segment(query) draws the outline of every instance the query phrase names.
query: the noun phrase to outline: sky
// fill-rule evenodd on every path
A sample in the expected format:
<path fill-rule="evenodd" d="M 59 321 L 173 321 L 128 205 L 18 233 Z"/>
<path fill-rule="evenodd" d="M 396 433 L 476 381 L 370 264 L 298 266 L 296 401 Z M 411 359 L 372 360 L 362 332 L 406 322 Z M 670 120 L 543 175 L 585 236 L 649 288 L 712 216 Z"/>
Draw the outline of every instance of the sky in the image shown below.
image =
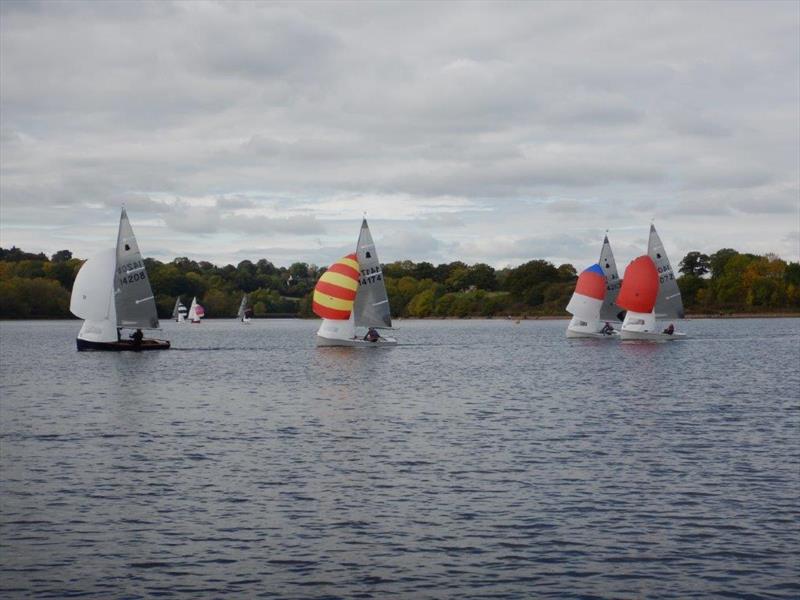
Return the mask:
<path fill-rule="evenodd" d="M 597 260 L 606 230 L 620 268 L 645 250 L 650 223 L 654 221 L 674 265 L 689 251 L 713 252 L 724 247 L 800 261 L 800 2 L 467 2 L 263 2 L 4 2 L 0 3 L 0 245 L 50 254 L 64 248 L 83 258 L 115 244 L 120 206 L 126 207 L 143 255 L 166 261 L 181 256 L 223 264 L 266 258 L 279 266 L 301 261 L 326 266 L 354 249 L 363 214 L 367 216 L 381 261 L 484 262 L 500 268 L 539 258 L 583 268 Z"/>

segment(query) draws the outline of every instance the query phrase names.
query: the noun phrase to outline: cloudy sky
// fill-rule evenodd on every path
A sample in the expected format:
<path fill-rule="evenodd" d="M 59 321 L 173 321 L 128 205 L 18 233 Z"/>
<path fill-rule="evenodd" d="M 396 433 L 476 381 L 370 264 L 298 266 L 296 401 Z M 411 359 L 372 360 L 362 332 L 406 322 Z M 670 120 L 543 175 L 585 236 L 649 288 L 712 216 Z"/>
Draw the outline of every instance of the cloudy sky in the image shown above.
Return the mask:
<path fill-rule="evenodd" d="M 582 267 L 595 261 L 606 229 L 621 267 L 645 248 L 650 220 L 654 221 L 675 264 L 690 249 L 711 252 L 724 247 L 800 260 L 800 2 L 518 3 L 240 3 L 10 2 L 0 3 L 0 245 L 50 253 L 66 247 L 82 258 L 115 242 L 119 207 L 125 204 L 144 254 L 166 261 L 180 255 L 220 263 L 265 257 L 282 266 L 298 260 L 326 265 L 354 247 L 362 214 L 366 212 L 382 260 L 480 261 L 503 267 L 539 257 Z"/>

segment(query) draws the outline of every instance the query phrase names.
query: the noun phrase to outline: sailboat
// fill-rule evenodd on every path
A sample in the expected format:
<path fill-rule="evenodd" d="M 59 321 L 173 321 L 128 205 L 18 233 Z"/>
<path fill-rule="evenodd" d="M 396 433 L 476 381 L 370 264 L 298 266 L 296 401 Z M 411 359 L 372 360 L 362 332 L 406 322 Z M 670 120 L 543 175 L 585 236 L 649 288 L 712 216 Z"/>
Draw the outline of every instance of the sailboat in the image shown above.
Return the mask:
<path fill-rule="evenodd" d="M 173 310 L 172 317 L 176 322 L 181 323 L 185 322 L 187 317 L 187 310 L 185 306 L 181 301 L 180 297 L 178 297 Z"/>
<path fill-rule="evenodd" d="M 240 304 L 238 312 L 237 317 L 242 323 L 246 324 L 250 324 L 252 315 L 252 310 L 247 305 L 247 296 L 248 295 L 244 294 Z"/>
<path fill-rule="evenodd" d="M 684 318 L 684 311 L 680 291 L 662 243 L 653 225 L 651 225 L 648 247 L 648 254 L 637 258 L 627 267 L 617 303 L 628 311 L 625 317 L 620 334 L 621 340 L 667 341 L 686 338 L 686 334 L 677 332 L 668 333 L 657 325 L 657 318 L 676 319 Z"/>
<path fill-rule="evenodd" d="M 201 305 L 197 303 L 196 297 L 193 297 L 192 303 L 191 303 L 187 318 L 193 324 L 199 324 L 204 316 L 204 309 Z"/>
<path fill-rule="evenodd" d="M 150 350 L 169 349 L 170 341 L 143 338 L 141 330 L 160 329 L 154 297 L 138 245 L 124 207 L 121 212 L 116 248 L 110 248 L 87 260 L 82 266 L 75 279 L 70 302 L 70 311 L 84 321 L 77 338 L 77 350 Z M 120 331 L 124 328 L 138 330 L 130 339 L 122 340 Z"/>
<path fill-rule="evenodd" d="M 607 235 L 605 236 L 599 262 L 585 269 L 579 276 L 575 290 L 566 308 L 573 315 L 566 332 L 567 338 L 602 338 L 609 339 L 617 336 L 616 330 L 607 331 L 606 322 L 613 321 L 621 321 L 620 314 L 615 302 L 619 293 L 620 285 L 617 268 Z"/>
<path fill-rule="evenodd" d="M 395 338 L 379 336 L 373 342 L 356 335 L 356 328 L 383 329 L 391 328 L 390 308 L 380 263 L 366 219 L 363 219 L 355 253 L 350 254 L 333 264 L 320 278 L 315 287 L 312 305 L 313 311 L 323 319 L 317 334 L 317 346 L 374 347 L 398 344 Z"/>

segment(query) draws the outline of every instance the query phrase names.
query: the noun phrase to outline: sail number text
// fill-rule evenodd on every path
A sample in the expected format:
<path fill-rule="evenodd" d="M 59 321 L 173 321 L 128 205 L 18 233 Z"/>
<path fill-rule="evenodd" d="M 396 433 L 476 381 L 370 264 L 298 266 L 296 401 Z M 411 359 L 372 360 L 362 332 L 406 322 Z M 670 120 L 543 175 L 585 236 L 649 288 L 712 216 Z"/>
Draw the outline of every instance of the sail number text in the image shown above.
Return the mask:
<path fill-rule="evenodd" d="M 361 269 L 361 278 L 360 285 L 366 285 L 378 281 L 382 280 L 382 270 L 378 267 L 374 267 L 367 269 Z"/>
<path fill-rule="evenodd" d="M 119 278 L 119 283 L 123 285 L 140 281 L 146 280 L 146 274 L 143 263 L 139 261 L 134 262 L 121 265 L 117 268 L 118 275 L 122 275 Z M 135 270 L 137 272 L 130 272 Z"/>

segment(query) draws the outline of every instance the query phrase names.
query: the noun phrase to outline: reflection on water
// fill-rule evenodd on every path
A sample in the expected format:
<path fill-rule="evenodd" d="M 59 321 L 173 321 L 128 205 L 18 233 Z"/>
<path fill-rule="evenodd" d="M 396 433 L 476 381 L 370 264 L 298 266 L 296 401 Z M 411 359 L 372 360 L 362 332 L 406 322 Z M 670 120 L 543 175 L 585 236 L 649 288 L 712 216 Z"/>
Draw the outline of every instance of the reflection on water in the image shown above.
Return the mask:
<path fill-rule="evenodd" d="M 2 537 L 0 590 L 4 597 L 89 595 L 99 598 L 160 595 L 192 598 L 225 596 L 462 598 L 597 597 L 798 597 L 800 408 L 797 401 L 800 322 L 791 320 L 692 321 L 681 324 L 691 338 L 669 344 L 623 344 L 612 340 L 565 340 L 565 322 L 459 321 L 402 321 L 396 333 L 400 346 L 378 349 L 315 348 L 316 321 L 205 322 L 198 327 L 165 323 L 174 351 L 135 354 L 77 353 L 73 348 L 78 322 L 0 323 L 0 442 Z"/>

